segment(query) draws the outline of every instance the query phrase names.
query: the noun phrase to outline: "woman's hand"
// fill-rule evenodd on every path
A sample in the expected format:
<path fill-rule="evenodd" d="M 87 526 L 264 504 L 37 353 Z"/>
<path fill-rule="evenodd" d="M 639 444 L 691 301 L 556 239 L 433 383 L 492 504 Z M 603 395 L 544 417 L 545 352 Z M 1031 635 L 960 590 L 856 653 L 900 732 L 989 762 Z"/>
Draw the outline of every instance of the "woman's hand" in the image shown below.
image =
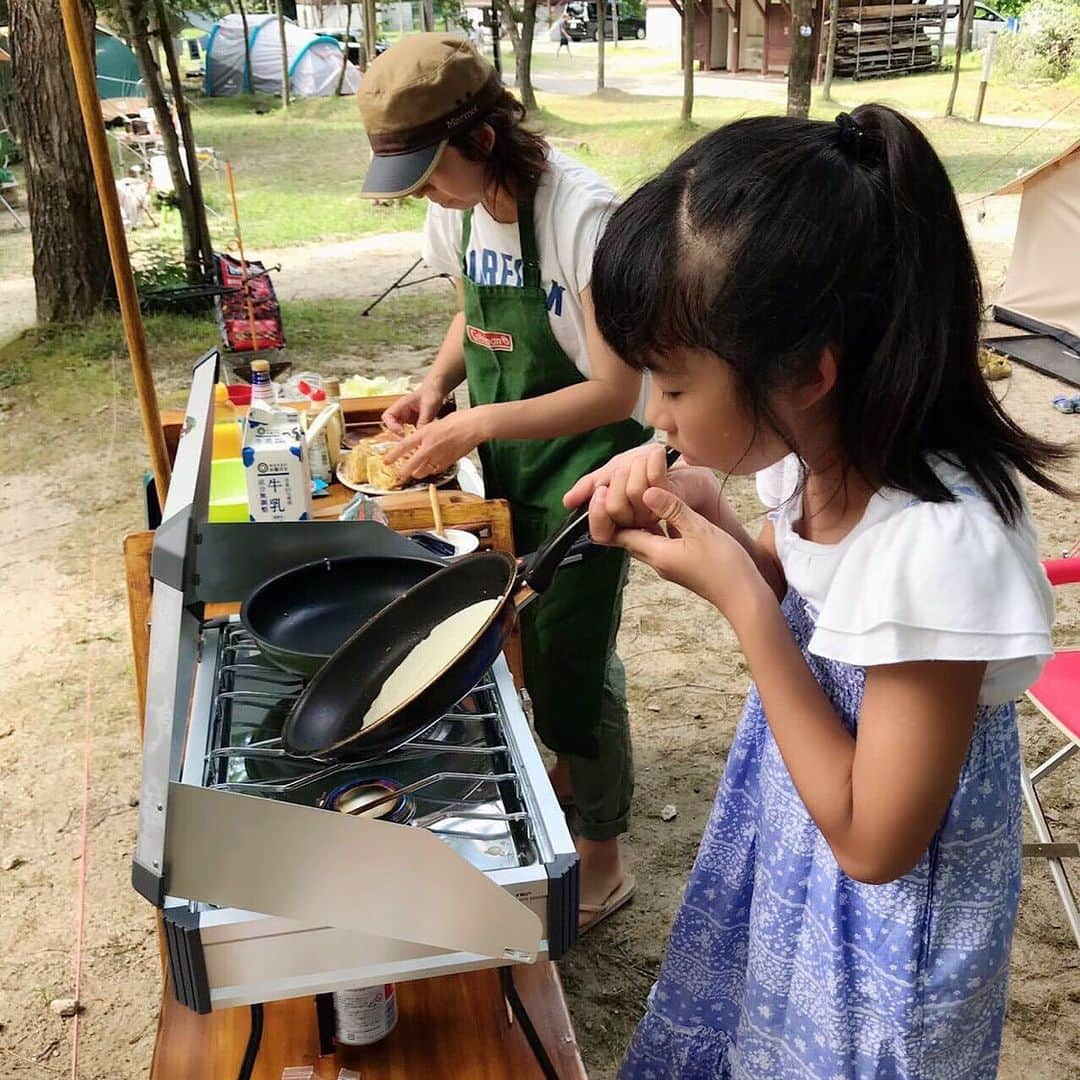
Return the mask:
<path fill-rule="evenodd" d="M 694 510 L 672 490 L 652 486 L 643 492 L 634 513 L 639 520 L 651 515 L 656 524 L 651 527 L 622 527 L 608 511 L 609 490 L 601 484 L 594 492 L 589 504 L 590 534 L 597 543 L 624 548 L 636 559 L 649 565 L 664 579 L 682 585 L 712 603 L 734 624 L 760 602 L 776 604 L 776 599 L 750 554 L 738 540 Z"/>
<path fill-rule="evenodd" d="M 418 389 L 402 396 L 382 414 L 381 421 L 386 428 L 395 434 L 403 436 L 406 423 L 421 428 L 434 420 L 442 406 L 445 396 L 440 389 L 430 384 L 425 380 Z"/>
<path fill-rule="evenodd" d="M 425 422 L 414 434 L 405 438 L 385 455 L 384 460 L 387 465 L 396 465 L 402 479 L 419 478 L 444 472 L 460 459 L 468 454 L 487 438 L 484 428 L 484 407 L 474 407 L 454 412 L 440 419 Z M 412 454 L 406 462 L 401 459 Z"/>

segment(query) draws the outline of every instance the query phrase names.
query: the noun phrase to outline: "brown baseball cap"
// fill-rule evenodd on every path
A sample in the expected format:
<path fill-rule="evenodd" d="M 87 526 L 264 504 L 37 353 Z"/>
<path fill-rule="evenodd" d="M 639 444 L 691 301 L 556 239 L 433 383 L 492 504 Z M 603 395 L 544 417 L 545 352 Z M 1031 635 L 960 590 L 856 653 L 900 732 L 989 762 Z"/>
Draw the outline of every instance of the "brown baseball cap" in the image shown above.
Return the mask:
<path fill-rule="evenodd" d="M 406 36 L 379 57 L 368 68 L 357 94 L 364 125 L 374 155 L 362 188 L 362 197 L 391 198 L 408 196 L 422 186 L 434 170 L 449 139 L 455 132 L 475 125 L 490 111 L 504 90 L 498 74 L 466 38 L 438 33 L 423 33 Z"/>

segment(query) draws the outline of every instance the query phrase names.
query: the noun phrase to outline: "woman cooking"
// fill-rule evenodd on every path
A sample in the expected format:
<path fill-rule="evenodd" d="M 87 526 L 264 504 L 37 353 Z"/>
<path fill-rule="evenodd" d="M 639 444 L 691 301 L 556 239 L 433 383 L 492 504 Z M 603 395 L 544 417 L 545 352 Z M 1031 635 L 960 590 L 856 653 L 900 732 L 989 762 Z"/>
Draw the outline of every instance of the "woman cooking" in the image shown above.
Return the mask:
<path fill-rule="evenodd" d="M 460 307 L 420 388 L 394 405 L 382 419 L 399 434 L 407 423 L 418 427 L 386 461 L 411 478 L 438 473 L 478 447 L 488 496 L 510 501 L 517 551 L 533 551 L 565 518 L 561 496 L 580 476 L 649 436 L 632 416 L 641 395 L 641 379 L 608 348 L 596 329 L 589 286 L 594 248 L 614 206 L 614 194 L 597 176 L 549 147 L 541 137 L 522 126 L 524 110 L 469 41 L 436 33 L 407 36 L 370 66 L 357 96 L 374 156 L 362 192 L 369 198 L 425 197 L 430 201 L 424 235 L 425 261 L 456 278 Z M 625 556 L 615 550 L 560 572 L 548 592 L 527 609 L 521 625 L 525 673 L 538 734 L 558 756 L 551 778 L 561 802 L 575 808 L 581 871 L 581 927 L 591 926 L 629 900 L 635 882 L 622 868 L 617 838 L 627 827 L 633 784 L 624 672 L 614 650 L 626 570 Z M 471 407 L 437 419 L 442 402 L 467 379 Z"/>

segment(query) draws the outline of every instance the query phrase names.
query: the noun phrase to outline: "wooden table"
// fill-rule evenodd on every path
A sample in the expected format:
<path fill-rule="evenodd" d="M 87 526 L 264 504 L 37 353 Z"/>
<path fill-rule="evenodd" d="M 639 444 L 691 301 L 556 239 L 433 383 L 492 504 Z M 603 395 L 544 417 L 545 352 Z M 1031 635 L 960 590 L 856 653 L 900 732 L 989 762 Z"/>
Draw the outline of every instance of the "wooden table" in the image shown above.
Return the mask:
<path fill-rule="evenodd" d="M 497 971 L 489 969 L 456 976 L 397 983 L 399 1022 L 388 1037 L 364 1050 L 360 1071 L 362 1080 L 533 1080 L 543 1075 L 519 1025 L 509 1021 Z M 250 1009 L 239 1007 L 201 1017 L 179 1004 L 166 986 L 150 1080 L 231 1080 L 236 1076 L 250 1032 Z M 254 1080 L 279 1080 L 284 1067 L 315 1064 L 319 1080 L 336 1080 L 339 1066 L 333 1055 L 320 1057 L 314 999 L 302 998 L 266 1004 L 262 1044 L 253 1075 Z M 554 964 L 545 962 L 514 968 L 514 982 L 560 1080 L 587 1080 Z"/>
<path fill-rule="evenodd" d="M 398 983 L 399 1023 L 389 1037 L 364 1051 L 363 1080 L 528 1080 L 543 1075 L 519 1025 L 510 1021 L 497 970 L 490 969 L 457 975 Z M 250 1009 L 236 1008 L 199 1016 L 176 1001 L 166 976 L 151 1074 L 152 1080 L 225 1080 L 236 1077 L 250 1030 Z M 315 999 L 307 997 L 266 1004 L 263 1040 L 254 1074 L 255 1080 L 279 1080 L 283 1068 L 292 1065 L 315 1065 L 319 1080 L 335 1080 L 339 1070 L 333 1056 L 320 1057 Z M 513 968 L 516 987 L 561 1080 L 585 1080 L 585 1073 L 555 966 L 547 962 Z M 140 729 L 144 715 L 151 591 L 150 562 L 153 534 L 141 531 L 125 538 L 124 549 Z M 507 504 L 454 492 L 441 493 L 444 524 L 477 530 L 484 546 L 513 551 Z M 392 528 L 403 530 L 432 527 L 426 493 L 406 493 L 383 502 Z M 350 493 L 343 489 L 324 501 L 327 516 L 335 517 Z M 507 651 L 511 668 L 520 681 L 520 654 L 515 641 Z"/>

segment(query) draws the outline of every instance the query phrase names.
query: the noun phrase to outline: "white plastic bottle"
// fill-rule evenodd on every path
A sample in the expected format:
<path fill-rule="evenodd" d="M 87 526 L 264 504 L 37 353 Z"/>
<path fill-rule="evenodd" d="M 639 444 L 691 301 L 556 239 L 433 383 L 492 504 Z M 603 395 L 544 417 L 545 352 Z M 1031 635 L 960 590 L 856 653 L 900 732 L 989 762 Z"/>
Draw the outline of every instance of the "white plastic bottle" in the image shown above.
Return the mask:
<path fill-rule="evenodd" d="M 251 399 L 252 403 L 260 402 L 270 405 L 276 404 L 277 398 L 277 392 L 275 384 L 271 381 L 269 361 L 263 359 L 256 359 L 251 362 L 251 384 L 252 388 Z"/>

